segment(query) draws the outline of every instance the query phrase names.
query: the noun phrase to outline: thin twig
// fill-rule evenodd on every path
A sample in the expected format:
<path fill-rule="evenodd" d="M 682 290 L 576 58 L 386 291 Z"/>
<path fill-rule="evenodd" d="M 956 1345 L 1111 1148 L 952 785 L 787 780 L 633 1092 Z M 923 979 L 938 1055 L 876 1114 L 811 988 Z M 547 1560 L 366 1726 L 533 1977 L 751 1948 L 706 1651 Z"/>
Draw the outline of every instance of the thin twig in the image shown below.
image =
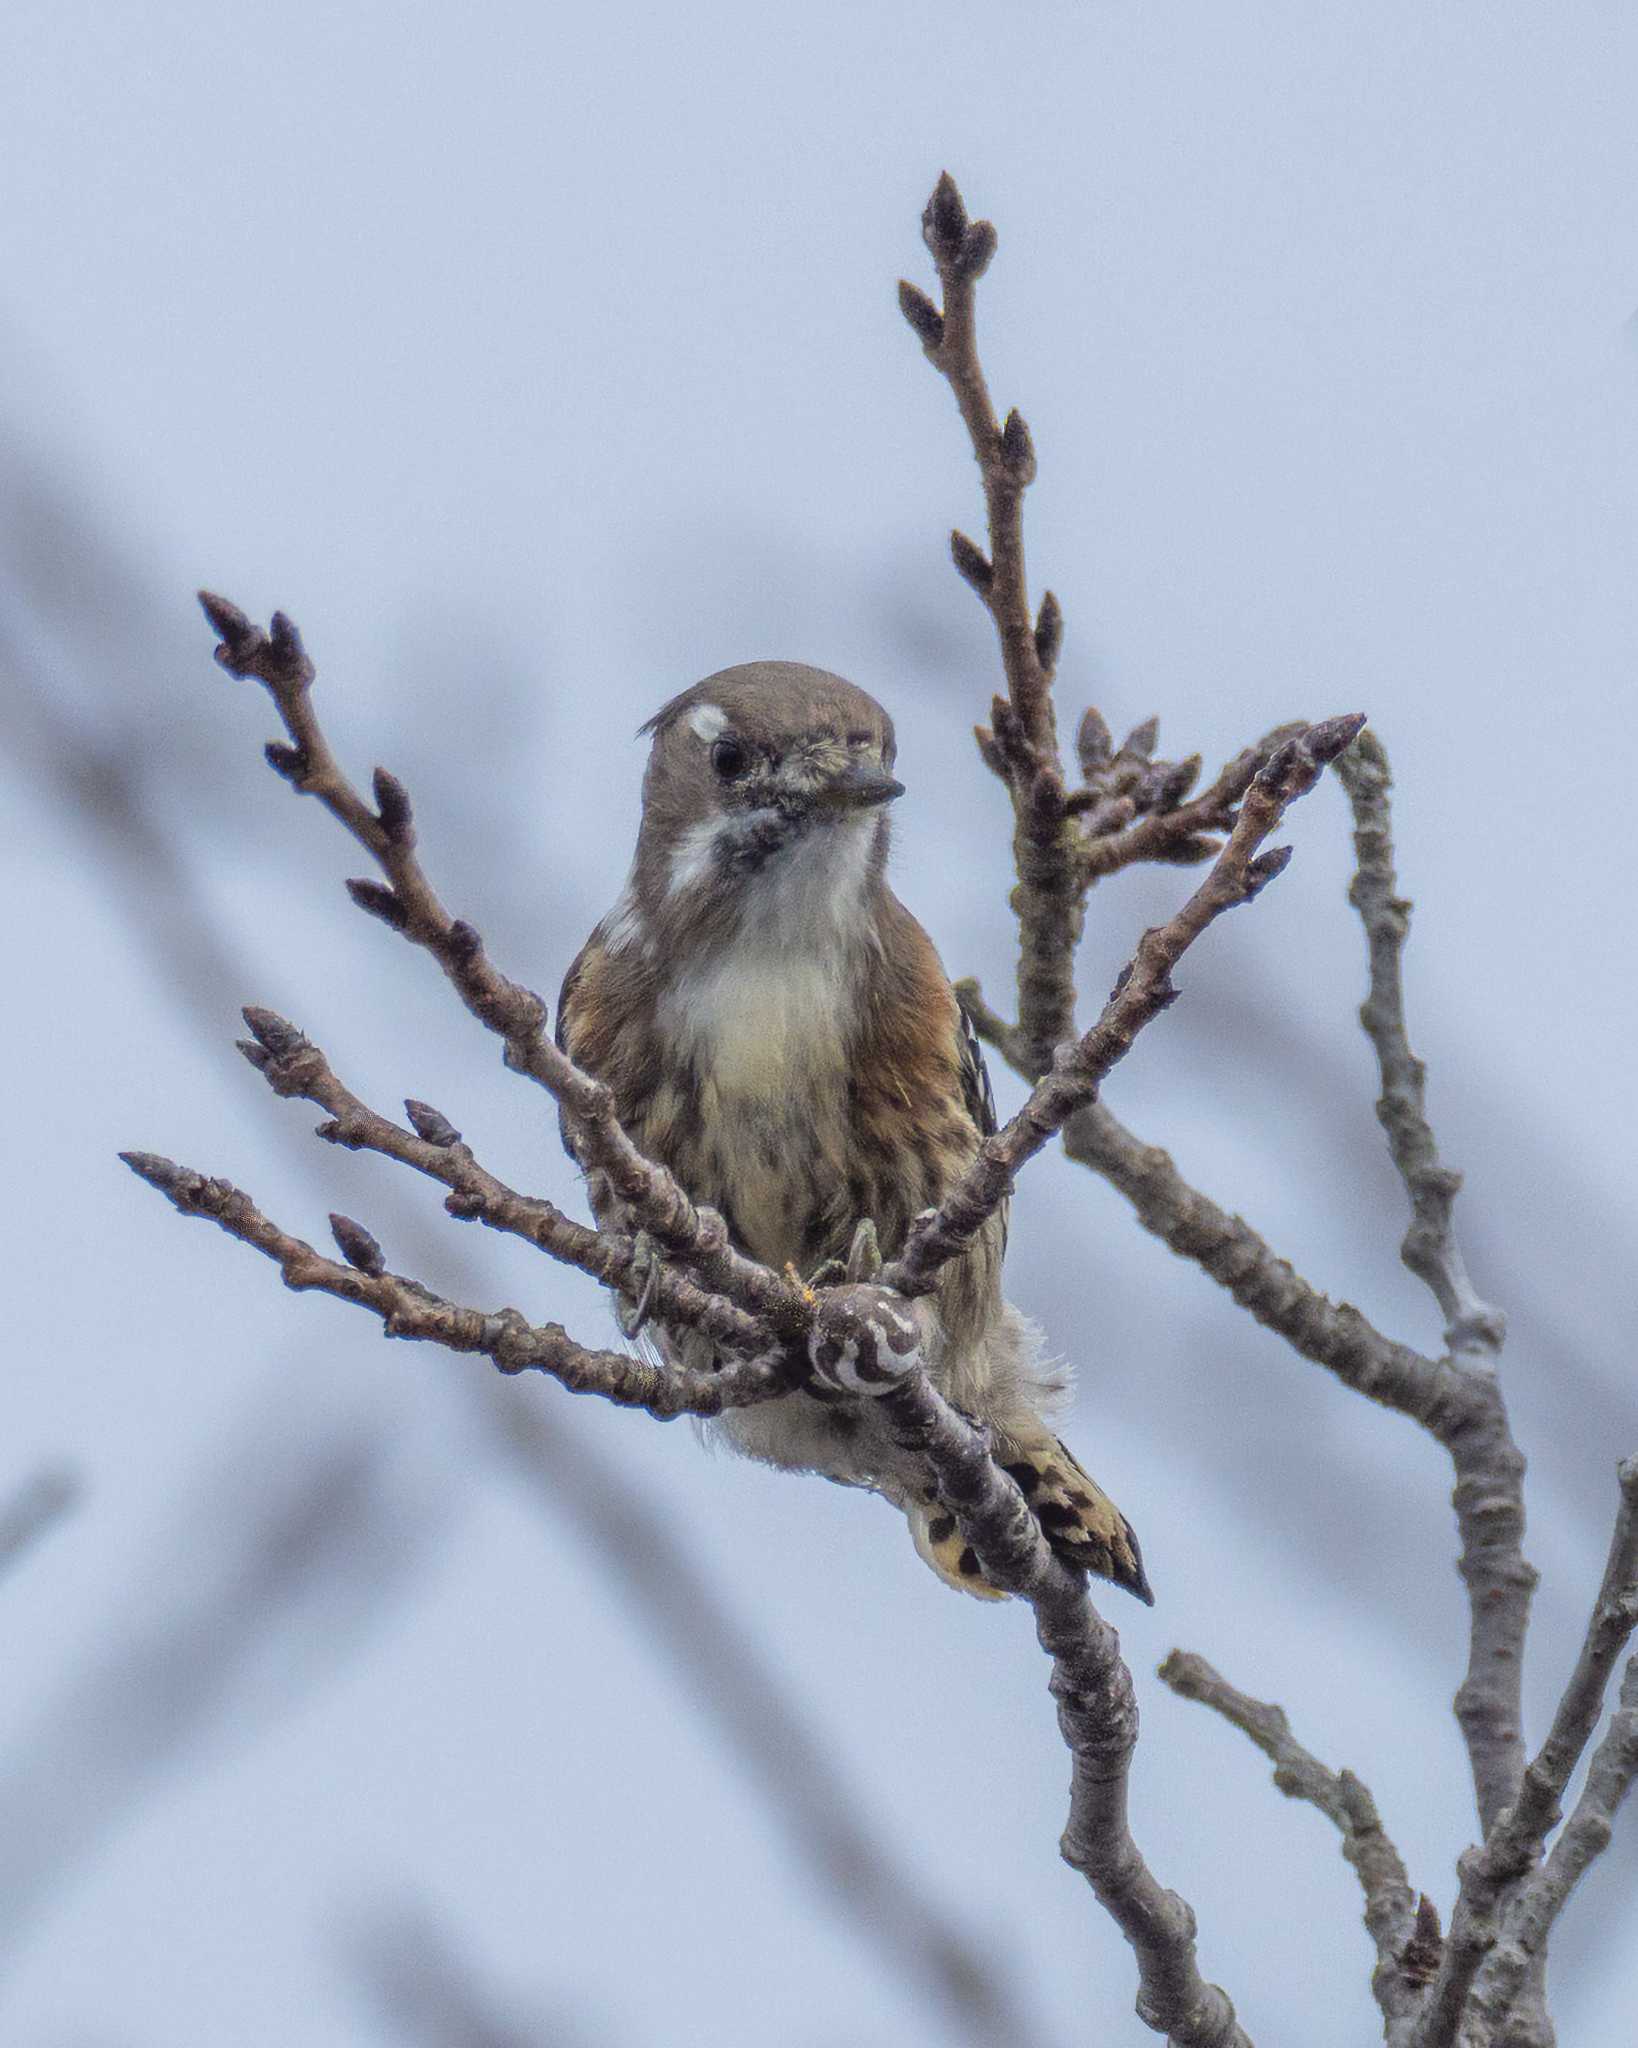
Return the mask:
<path fill-rule="evenodd" d="M 277 1264 L 288 1288 L 325 1293 L 378 1314 L 386 1336 L 436 1343 L 455 1352 L 485 1354 L 503 1373 L 542 1370 L 573 1392 L 597 1394 L 619 1405 L 640 1407 L 664 1420 L 681 1413 L 716 1415 L 728 1408 L 778 1398 L 796 1383 L 788 1350 L 736 1362 L 715 1373 L 663 1366 L 622 1353 L 591 1350 L 576 1343 L 558 1324 L 532 1325 L 512 1307 L 488 1312 L 442 1299 L 415 1280 L 386 1271 L 379 1247 L 364 1229 L 343 1216 L 331 1221 L 348 1263 L 333 1261 L 271 1222 L 240 1189 L 149 1153 L 121 1153 L 123 1161 L 186 1216 L 207 1219 Z"/>
<path fill-rule="evenodd" d="M 1242 1731 L 1274 1764 L 1274 1784 L 1286 1796 L 1308 1803 L 1332 1821 L 1341 1835 L 1344 1857 L 1356 1871 L 1365 1899 L 1365 1922 L 1378 1954 L 1372 1986 L 1386 2021 L 1414 2007 L 1421 1994 L 1421 1952 L 1414 1952 L 1409 1976 L 1404 1969 L 1405 1953 L 1419 1933 L 1419 1897 L 1409 1884 L 1402 1859 L 1386 1833 L 1370 1790 L 1350 1771 L 1332 1772 L 1294 1738 L 1283 1708 L 1257 1700 L 1235 1688 L 1202 1656 L 1174 1649 L 1158 1669 L 1159 1678 L 1183 1698 L 1206 1705 Z"/>
<path fill-rule="evenodd" d="M 997 631 L 1008 696 L 995 702 L 992 732 L 980 731 L 980 750 L 1007 782 L 1014 809 L 1014 854 L 1018 883 L 1012 899 L 1021 928 L 1018 978 L 1021 1027 L 1045 1071 L 1054 1048 L 1075 1036 L 1074 960 L 1084 917 L 1085 882 L 1078 869 L 1079 841 L 1068 805 L 1050 685 L 1063 632 L 1061 610 L 1049 591 L 1034 615 L 1029 602 L 1022 528 L 1023 497 L 1037 470 L 1029 429 L 1016 409 L 998 423 L 976 345 L 974 287 L 996 251 L 996 231 L 988 221 L 970 222 L 955 183 L 943 174 L 923 214 L 923 236 L 938 273 L 943 305 L 936 307 L 912 284 L 900 284 L 900 306 L 954 395 L 979 465 L 987 513 L 989 556 L 958 531 L 950 542 L 956 566 L 984 603 Z"/>
<path fill-rule="evenodd" d="M 1387 1336 L 1352 1304 L 1335 1302 L 1305 1279 L 1248 1223 L 1220 1206 L 1189 1183 L 1163 1148 L 1146 1144 L 1126 1128 L 1105 1105 L 1096 1102 L 1080 1111 L 1064 1128 L 1066 1155 L 1097 1172 L 1130 1201 L 1138 1221 L 1179 1255 L 1196 1264 L 1259 1322 L 1284 1338 L 1299 1355 L 1324 1368 L 1350 1389 L 1432 1428 L 1441 1424 L 1459 1386 L 1448 1367 Z"/>
<path fill-rule="evenodd" d="M 1144 813 L 1140 808 L 1145 794 L 1141 782 L 1131 797 L 1115 799 L 1131 806 L 1132 821 L 1121 828 L 1089 831 L 1080 854 L 1080 871 L 1089 884 L 1143 861 L 1185 865 L 1208 858 L 1219 849 L 1209 835 L 1232 828 L 1238 805 L 1258 773 L 1284 742 L 1301 734 L 1303 725 L 1287 722 L 1228 761 L 1207 789 L 1189 800 L 1168 804 L 1164 780 L 1159 787 L 1156 807 Z M 1199 762 L 1156 765 L 1174 774 Z"/>
<path fill-rule="evenodd" d="M 1334 764 L 1353 811 L 1357 868 L 1348 894 L 1367 934 L 1371 989 L 1359 1017 L 1376 1053 L 1383 1091 L 1376 1107 L 1395 1164 L 1410 1196 L 1414 1216 L 1401 1248 L 1404 1263 L 1429 1285 L 1445 1318 L 1447 1344 L 1454 1356 L 1495 1359 L 1505 1338 L 1505 1323 L 1500 1311 L 1480 1298 L 1470 1281 L 1454 1229 L 1453 1209 L 1463 1176 L 1441 1162 L 1425 1106 L 1425 1066 L 1408 1045 L 1401 964 L 1413 905 L 1396 894 L 1390 799 L 1391 772 L 1378 735 L 1367 728 Z"/>
<path fill-rule="evenodd" d="M 1169 1153 L 1138 1138 L 1099 1100 L 1079 1108 L 1063 1126 L 1062 1141 L 1066 1156 L 1096 1172 L 1127 1199 L 1141 1225 L 1219 1284 L 1260 1323 L 1277 1333 L 1303 1357 L 1333 1373 L 1346 1386 L 1433 1429 L 1447 1426 L 1446 1411 L 1460 1395 L 1460 1382 L 1448 1366 L 1388 1337 L 1350 1303 L 1336 1303 L 1305 1279 L 1246 1220 L 1223 1209 L 1184 1178 Z M 1027 1079 L 1021 1043 L 1015 1028 L 986 1002 L 976 979 L 957 983 L 957 995 L 980 1037 Z"/>
<path fill-rule="evenodd" d="M 721 1296 L 704 1291 L 680 1269 L 640 1257 L 632 1237 L 579 1225 L 545 1199 L 521 1194 L 484 1168 L 449 1122 L 424 1102 L 405 1105 L 416 1128 L 405 1130 L 363 1104 L 336 1076 L 322 1050 L 288 1021 L 263 1008 L 249 1007 L 243 1013 L 254 1037 L 239 1048 L 278 1095 L 308 1100 L 329 1112 L 317 1135 L 346 1149 L 367 1150 L 409 1166 L 450 1189 L 445 1210 L 462 1220 L 474 1220 L 530 1243 L 553 1258 L 583 1270 L 633 1301 L 646 1292 L 667 1321 L 702 1331 L 718 1346 L 750 1356 L 768 1349 L 767 1331 L 756 1319 Z"/>

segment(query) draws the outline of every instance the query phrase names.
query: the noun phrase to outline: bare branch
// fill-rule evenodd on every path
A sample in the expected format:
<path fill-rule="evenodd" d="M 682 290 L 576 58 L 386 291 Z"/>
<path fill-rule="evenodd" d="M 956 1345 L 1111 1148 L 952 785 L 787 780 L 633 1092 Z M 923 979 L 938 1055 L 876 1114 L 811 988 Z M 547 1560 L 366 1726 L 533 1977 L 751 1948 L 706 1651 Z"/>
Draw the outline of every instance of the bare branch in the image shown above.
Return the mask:
<path fill-rule="evenodd" d="M 1182 1697 L 1206 1705 L 1242 1731 L 1274 1764 L 1274 1784 L 1287 1796 L 1310 1804 L 1332 1821 L 1342 1836 L 1343 1855 L 1358 1874 L 1365 1900 L 1365 1922 L 1378 1954 L 1372 1986 L 1386 2021 L 1414 2009 L 1421 1993 L 1426 1921 L 1397 1849 L 1386 1835 L 1370 1790 L 1351 1771 L 1331 1772 L 1292 1736 L 1285 1710 L 1239 1692 L 1199 1655 L 1174 1649 L 1158 1669 L 1159 1678 Z M 1421 1930 L 1424 1938 L 1405 1970 L 1405 1954 Z"/>
<path fill-rule="evenodd" d="M 1638 1622 L 1638 1456 L 1619 1467 L 1621 1498 L 1606 1568 L 1581 1652 L 1542 1749 L 1525 1769 L 1517 1799 L 1496 1821 L 1481 1847 L 1470 1849 L 1459 1859 L 1460 1886 L 1443 1965 L 1428 1994 L 1427 2006 L 1411 2039 L 1413 2048 L 1454 2048 L 1478 1970 L 1501 1936 L 1503 1911 L 1539 1860 L 1545 1838 L 1561 1817 L 1563 1791 L 1597 1724 L 1610 1675 Z"/>
<path fill-rule="evenodd" d="M 351 1150 L 370 1150 L 409 1166 L 451 1190 L 445 1209 L 461 1220 L 474 1220 L 529 1242 L 552 1257 L 583 1270 L 634 1302 L 648 1286 L 652 1306 L 668 1320 L 705 1332 L 717 1344 L 749 1356 L 768 1349 L 768 1332 L 756 1319 L 720 1296 L 706 1292 L 680 1270 L 641 1260 L 630 1236 L 591 1229 L 570 1219 L 548 1201 L 520 1193 L 483 1168 L 448 1120 L 424 1103 L 405 1104 L 416 1130 L 406 1131 L 369 1108 L 339 1081 L 322 1050 L 292 1025 L 269 1010 L 251 1007 L 243 1013 L 256 1038 L 240 1047 L 276 1094 L 308 1100 L 328 1111 L 330 1121 L 318 1128 L 320 1137 Z"/>
<path fill-rule="evenodd" d="M 1458 1385 L 1449 1368 L 1388 1337 L 1349 1303 L 1336 1303 L 1296 1272 L 1253 1227 L 1190 1185 L 1163 1148 L 1144 1144 L 1100 1102 L 1081 1109 L 1064 1128 L 1065 1154 L 1097 1172 L 1129 1200 L 1140 1223 L 1181 1256 L 1196 1264 L 1260 1322 L 1284 1338 L 1303 1357 L 1329 1371 L 1347 1387 L 1431 1427 L 1441 1423 Z"/>
<path fill-rule="evenodd" d="M 1182 798 L 1200 764 L 1198 755 L 1179 763 L 1144 763 L 1148 773 L 1122 773 L 1122 754 L 1087 774 L 1088 814 L 1080 857 L 1081 872 L 1088 885 L 1140 861 L 1189 865 L 1217 853 L 1217 842 L 1206 835 L 1231 829 L 1238 805 L 1254 779 L 1284 743 L 1301 735 L 1305 727 L 1298 721 L 1281 725 L 1226 763 L 1209 788 L 1185 803 Z M 1071 809 L 1082 808 L 1071 795 Z"/>
<path fill-rule="evenodd" d="M 1453 1228 L 1453 1209 L 1463 1176 L 1442 1164 L 1425 1108 L 1425 1065 L 1410 1049 L 1404 1011 L 1402 960 L 1412 905 L 1395 893 L 1389 763 L 1379 738 L 1367 728 L 1334 764 L 1353 810 L 1357 867 L 1348 895 L 1364 926 L 1369 948 L 1370 991 L 1359 1017 L 1377 1055 L 1383 1089 L 1376 1109 L 1412 1203 L 1413 1219 L 1402 1246 L 1403 1262 L 1426 1283 L 1438 1301 L 1446 1323 L 1446 1341 L 1454 1356 L 1493 1359 L 1502 1347 L 1506 1322 L 1499 1311 L 1479 1298 L 1469 1278 Z"/>
<path fill-rule="evenodd" d="M 979 738 L 987 759 L 1006 778 L 1015 810 L 1014 852 L 1018 883 L 1012 900 L 1020 925 L 1019 993 L 1021 1026 L 1044 1072 L 1055 1047 L 1075 1035 L 1074 958 L 1083 923 L 1085 886 L 1077 870 L 1078 842 L 1068 807 L 1050 685 L 1062 638 L 1062 612 L 1049 591 L 1037 617 L 1030 607 L 1023 543 L 1022 500 L 1037 467 L 1028 427 L 1016 410 L 998 422 L 976 345 L 975 284 L 996 249 L 996 232 L 989 222 L 969 223 L 959 192 L 947 173 L 942 175 L 923 216 L 923 236 L 940 278 L 942 309 L 908 283 L 900 286 L 900 306 L 955 397 L 980 470 L 987 512 L 989 555 L 958 533 L 951 538 L 956 567 L 986 605 L 998 637 L 1008 696 L 995 707 L 993 750 L 987 733 Z"/>
<path fill-rule="evenodd" d="M 1100 1617 L 1087 1594 L 1085 1578 L 1058 1562 L 1017 1485 L 991 1458 L 987 1439 L 955 1412 L 918 1372 L 882 1397 L 882 1406 L 900 1446 L 921 1460 L 992 1584 L 1031 1602 L 1039 1640 L 1053 1662 L 1051 1683 L 1061 1731 L 1073 1758 L 1070 1813 L 1060 1846 L 1065 1861 L 1080 1872 L 1133 1947 L 1139 1973 L 1138 2016 L 1176 2048 L 1251 2048 L 1227 1994 L 1201 1977 L 1195 1955 L 1195 1916 L 1183 1898 L 1159 1885 L 1132 1838 L 1127 1817 L 1127 1779 L 1139 1723 L 1130 1672 L 1120 1654 L 1118 1634 Z"/>
<path fill-rule="evenodd" d="M 1523 1459 L 1513 1439 L 1494 1365 L 1505 1336 L 1505 1319 L 1473 1290 L 1453 1228 L 1453 1206 L 1462 1176 L 1441 1163 L 1425 1108 L 1425 1067 L 1410 1049 L 1404 1011 L 1402 961 L 1411 905 L 1395 893 L 1389 762 L 1376 734 L 1365 731 L 1335 765 L 1353 809 L 1357 866 L 1349 896 L 1363 923 L 1368 945 L 1370 989 L 1359 1017 L 1376 1053 L 1383 1091 L 1376 1109 L 1412 1204 L 1412 1221 L 1402 1246 L 1403 1262 L 1429 1286 L 1441 1306 L 1452 1364 L 1463 1374 L 1467 1413 L 1459 1427 L 1440 1433 L 1457 1470 L 1454 1501 L 1462 1543 L 1459 1567 L 1470 1597 L 1469 1665 L 1456 1699 L 1456 1713 L 1468 1748 L 1481 1826 L 1486 1832 L 1517 1795 L 1524 1758 L 1520 1723 L 1523 1653 L 1536 1574 L 1524 1557 Z"/>
<path fill-rule="evenodd" d="M 1501 1327 L 1480 1307 L 1451 1330 L 1465 1348 L 1438 1362 L 1386 1337 L 1352 1306 L 1334 1304 L 1293 1270 L 1253 1228 L 1190 1186 L 1164 1151 L 1138 1141 L 1101 1102 L 1081 1107 L 1064 1127 L 1064 1149 L 1124 1193 L 1145 1226 L 1215 1279 L 1258 1319 L 1352 1388 L 1419 1421 L 1447 1448 L 1456 1470 L 1455 1505 L 1462 1542 L 1460 1569 L 1468 1588 L 1471 1623 L 1469 1666 L 1455 1704 L 1472 1763 L 1480 1823 L 1486 1829 L 1515 1795 L 1523 1765 L 1519 1696 L 1523 1640 L 1536 1575 L 1523 1556 L 1522 1460 L 1486 1348 Z M 1393 895 L 1385 757 L 1370 736 L 1362 776 L 1368 828 L 1360 833 L 1363 881 L 1356 879 L 1354 900 L 1368 907 L 1374 990 L 1366 1014 L 1384 1065 L 1384 1091 L 1407 1105 L 1383 1121 L 1408 1133 L 1417 1173 L 1435 1198 L 1443 1182 L 1421 1107 L 1420 1069 L 1406 1046 L 1397 962 L 1404 935 L 1404 908 Z M 1029 1049 L 1022 1035 L 985 1005 L 975 984 L 963 984 L 963 1001 L 981 1034 L 1029 1077 Z M 1447 1266 L 1453 1248 L 1447 1232 L 1422 1239 Z M 1082 750 L 1098 759 L 1108 742 L 1094 730 Z M 1364 741 L 1340 758 L 1352 764 Z"/>
<path fill-rule="evenodd" d="M 1284 866 L 1289 850 L 1258 851 L 1292 802 L 1312 788 L 1322 769 L 1354 737 L 1363 721 L 1343 716 L 1304 729 L 1302 737 L 1285 743 L 1257 776 L 1245 798 L 1235 828 L 1205 880 L 1165 925 L 1148 930 L 1096 1024 L 1076 1045 L 1061 1048 L 1048 1075 L 1037 1084 L 1022 1110 L 984 1145 L 972 1167 L 933 1215 L 917 1219 L 902 1253 L 882 1274 L 884 1284 L 912 1297 L 930 1291 L 939 1270 L 966 1246 L 1009 1193 L 1022 1166 L 1049 1143 L 1075 1112 L 1094 1099 L 1104 1078 L 1130 1048 L 1140 1030 L 1176 999 L 1170 973 L 1184 953 L 1218 916 L 1255 896 Z"/>
<path fill-rule="evenodd" d="M 705 1415 L 778 1397 L 797 1383 L 798 1371 L 786 1349 L 709 1372 L 663 1367 L 625 1354 L 591 1350 L 576 1343 L 558 1324 L 532 1325 L 514 1308 L 488 1312 L 444 1300 L 414 1280 L 382 1270 L 376 1273 L 323 1257 L 305 1242 L 282 1231 L 258 1210 L 250 1197 L 224 1180 L 209 1178 L 156 1155 L 121 1153 L 133 1172 L 163 1193 L 182 1214 L 207 1219 L 277 1264 L 288 1288 L 325 1293 L 378 1314 L 386 1336 L 437 1343 L 450 1350 L 484 1354 L 504 1373 L 543 1370 L 573 1392 L 598 1394 L 620 1405 L 640 1407 L 664 1420 L 682 1413 Z"/>

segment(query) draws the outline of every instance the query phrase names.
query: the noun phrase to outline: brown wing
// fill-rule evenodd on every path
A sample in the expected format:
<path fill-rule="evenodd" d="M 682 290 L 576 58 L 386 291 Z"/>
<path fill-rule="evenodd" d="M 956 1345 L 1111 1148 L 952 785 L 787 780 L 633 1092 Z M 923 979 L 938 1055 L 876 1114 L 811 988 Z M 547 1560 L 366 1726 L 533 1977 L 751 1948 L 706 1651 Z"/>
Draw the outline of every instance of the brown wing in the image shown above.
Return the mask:
<path fill-rule="evenodd" d="M 996 1133 L 998 1122 L 991 1082 L 981 1043 L 970 1016 L 957 998 L 960 1023 L 960 1060 L 961 1082 L 965 1104 L 981 1136 L 986 1139 Z M 998 1212 L 1000 1231 L 999 1252 L 1004 1256 L 1006 1246 L 1009 1203 L 1004 1203 Z"/>
<path fill-rule="evenodd" d="M 969 1111 L 983 1136 L 987 1138 L 996 1132 L 998 1124 L 992 1087 L 981 1044 L 970 1016 L 964 1007 L 960 1007 L 961 1049 L 961 1078 L 964 1097 Z"/>
<path fill-rule="evenodd" d="M 585 1070 L 596 1073 L 594 1018 L 596 1014 L 594 993 L 605 955 L 601 944 L 594 933 L 570 965 L 560 991 L 554 1036 L 557 1046 Z M 595 1220 L 604 1227 L 617 1220 L 601 1175 L 587 1174 L 587 1196 Z M 566 1152 L 584 1171 L 584 1164 L 576 1150 L 565 1115 L 559 1110 L 559 1134 Z"/>

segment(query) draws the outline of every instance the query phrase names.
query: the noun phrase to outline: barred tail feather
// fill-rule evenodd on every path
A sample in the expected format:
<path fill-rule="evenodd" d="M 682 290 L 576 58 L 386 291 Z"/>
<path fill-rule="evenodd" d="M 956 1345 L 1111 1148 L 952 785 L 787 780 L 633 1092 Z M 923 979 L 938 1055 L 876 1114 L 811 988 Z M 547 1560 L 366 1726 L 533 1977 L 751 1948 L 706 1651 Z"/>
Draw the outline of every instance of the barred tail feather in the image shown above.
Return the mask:
<path fill-rule="evenodd" d="M 1154 1604 L 1137 1537 L 1126 1518 L 1060 1441 L 1044 1433 L 1039 1438 L 1013 1443 L 1002 1465 L 1022 1490 L 1056 1556 L 1072 1569 L 1083 1570 L 1118 1585 L 1145 1604 Z M 935 1504 L 908 1503 L 906 1509 L 917 1552 L 946 1584 L 979 1598 L 994 1599 L 1007 1597 L 985 1578 L 975 1553 L 966 1545 L 954 1518 Z"/>
<path fill-rule="evenodd" d="M 1056 1555 L 1066 1564 L 1111 1581 L 1151 1607 L 1155 1599 L 1145 1572 L 1137 1535 L 1121 1512 L 1058 1438 L 1024 1445 L 1018 1458 L 1006 1461 L 1005 1467 L 1024 1493 Z"/>

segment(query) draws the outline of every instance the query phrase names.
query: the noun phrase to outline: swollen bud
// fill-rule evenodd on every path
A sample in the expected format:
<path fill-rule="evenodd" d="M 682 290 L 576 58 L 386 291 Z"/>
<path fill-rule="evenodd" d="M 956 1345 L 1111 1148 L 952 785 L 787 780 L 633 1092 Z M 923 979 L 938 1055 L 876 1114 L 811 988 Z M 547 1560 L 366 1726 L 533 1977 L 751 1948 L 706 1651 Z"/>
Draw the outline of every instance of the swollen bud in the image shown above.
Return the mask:
<path fill-rule="evenodd" d="M 944 338 L 944 317 L 928 296 L 908 281 L 901 281 L 898 287 L 898 300 L 901 311 L 927 350 L 935 350 Z"/>
<path fill-rule="evenodd" d="M 1015 407 L 1008 414 L 1001 431 L 1000 444 L 1003 458 L 1015 482 L 1022 487 L 1033 481 L 1037 472 L 1037 463 L 1031 435 L 1022 416 Z"/>
<path fill-rule="evenodd" d="M 305 1049 L 308 1041 L 300 1030 L 279 1014 L 260 1006 L 251 1005 L 243 1007 L 241 1014 L 257 1042 L 275 1059 L 286 1059 Z"/>
<path fill-rule="evenodd" d="M 972 224 L 963 236 L 953 264 L 957 276 L 968 282 L 976 281 L 986 270 L 995 255 L 998 244 L 998 236 L 993 224 L 985 219 Z"/>
<path fill-rule="evenodd" d="M 1055 670 L 1061 650 L 1064 627 L 1063 616 L 1056 596 L 1049 590 L 1043 595 L 1034 631 L 1034 640 L 1037 659 L 1043 671 L 1050 676 Z"/>
<path fill-rule="evenodd" d="M 329 1220 L 334 1239 L 343 1256 L 351 1266 L 371 1277 L 379 1277 L 385 1273 L 385 1261 L 381 1246 L 371 1233 L 355 1221 L 341 1214 L 331 1213 Z"/>
<path fill-rule="evenodd" d="M 231 647 L 241 644 L 253 636 L 255 631 L 247 615 L 237 606 L 207 590 L 199 590 L 197 597 L 210 625 L 222 642 Z"/>
<path fill-rule="evenodd" d="M 936 261 L 951 261 L 959 252 L 967 227 L 966 209 L 954 181 L 947 171 L 942 172 L 922 216 L 923 237 Z"/>
<path fill-rule="evenodd" d="M 1077 734 L 1077 755 L 1083 775 L 1088 781 L 1112 759 L 1112 734 L 1101 713 L 1094 707 L 1088 707 L 1081 719 Z"/>
<path fill-rule="evenodd" d="M 1008 772 L 1005 758 L 991 730 L 983 725 L 976 725 L 973 729 L 976 744 L 986 767 L 1004 782 L 1008 780 Z"/>
<path fill-rule="evenodd" d="M 1292 857 L 1293 849 L 1290 845 L 1271 849 L 1258 855 L 1248 864 L 1246 872 L 1246 900 L 1254 897 L 1286 868 Z"/>
<path fill-rule="evenodd" d="M 382 767 L 376 767 L 372 784 L 380 825 L 390 839 L 401 844 L 411 837 L 412 811 L 407 791 L 398 778 Z"/>
<path fill-rule="evenodd" d="M 424 1142 L 441 1147 L 453 1146 L 461 1141 L 461 1134 L 442 1113 L 427 1103 L 412 1098 L 405 1101 L 405 1110 L 416 1133 Z"/>
<path fill-rule="evenodd" d="M 975 543 L 959 530 L 953 530 L 950 539 L 951 558 L 958 572 L 980 596 L 987 598 L 993 582 L 993 567 L 989 560 Z"/>
<path fill-rule="evenodd" d="M 409 911 L 391 888 L 371 880 L 354 878 L 346 882 L 347 891 L 356 905 L 400 932 L 407 927 Z"/>

